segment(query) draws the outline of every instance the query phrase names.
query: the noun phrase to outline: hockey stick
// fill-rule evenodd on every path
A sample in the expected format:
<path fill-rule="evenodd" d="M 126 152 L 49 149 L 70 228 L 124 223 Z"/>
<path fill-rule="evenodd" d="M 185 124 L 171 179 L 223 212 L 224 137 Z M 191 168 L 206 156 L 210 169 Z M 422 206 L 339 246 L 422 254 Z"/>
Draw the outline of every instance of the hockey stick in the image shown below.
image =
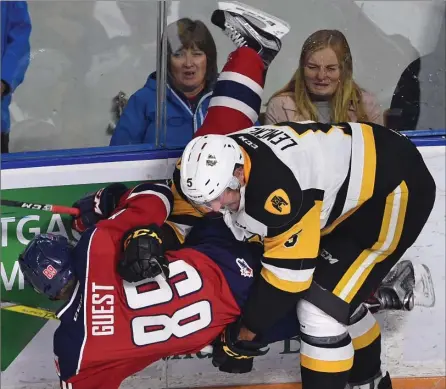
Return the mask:
<path fill-rule="evenodd" d="M 20 313 L 33 316 L 39 317 L 45 319 L 58 320 L 54 312 L 44 308 L 34 307 L 7 301 L 1 301 L 1 309 L 4 310 Z"/>
<path fill-rule="evenodd" d="M 74 216 L 79 216 L 79 209 L 77 208 L 70 207 L 58 205 L 33 203 L 18 201 L 9 200 L 1 199 L 1 206 L 16 207 L 33 210 L 39 210 L 46 211 L 54 213 L 68 214 Z"/>

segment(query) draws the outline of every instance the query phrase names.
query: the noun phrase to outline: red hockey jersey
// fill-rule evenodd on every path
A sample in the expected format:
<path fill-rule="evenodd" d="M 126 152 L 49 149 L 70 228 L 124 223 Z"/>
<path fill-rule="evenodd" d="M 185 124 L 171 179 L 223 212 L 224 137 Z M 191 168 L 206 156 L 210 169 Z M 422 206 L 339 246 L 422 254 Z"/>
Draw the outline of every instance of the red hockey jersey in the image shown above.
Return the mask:
<path fill-rule="evenodd" d="M 135 189 L 124 197 L 121 206 L 110 219 L 99 223 L 96 228 L 85 231 L 75 249 L 76 262 L 75 269 L 78 281 L 71 299 L 58 313 L 61 323 L 54 336 L 54 351 L 61 379 L 67 389 L 117 389 L 124 379 L 163 357 L 174 355 L 198 352 L 213 341 L 228 323 L 234 320 L 239 314 L 239 309 L 221 269 L 203 253 L 190 248 L 165 253 L 170 265 L 170 279 L 165 281 L 161 276 L 155 280 L 146 280 L 136 283 L 124 282 L 116 272 L 116 265 L 120 255 L 122 234 L 130 228 L 155 222 L 161 226 L 170 211 L 170 194 L 160 194 L 159 189 L 151 190 L 146 184 L 145 190 Z"/>

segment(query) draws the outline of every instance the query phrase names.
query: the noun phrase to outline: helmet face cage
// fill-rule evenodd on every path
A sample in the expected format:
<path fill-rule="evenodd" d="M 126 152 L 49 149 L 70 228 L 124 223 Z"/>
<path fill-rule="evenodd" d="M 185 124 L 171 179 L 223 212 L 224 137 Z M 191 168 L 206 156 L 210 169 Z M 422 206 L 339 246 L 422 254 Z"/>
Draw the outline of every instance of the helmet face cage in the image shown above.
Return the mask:
<path fill-rule="evenodd" d="M 71 252 L 72 246 L 68 239 L 61 235 L 53 234 L 42 234 L 36 236 L 32 239 L 18 259 L 19 265 L 24 277 L 25 281 L 30 284 L 37 293 L 44 294 L 52 300 L 56 299 L 59 293 L 68 283 L 74 276 L 73 270 L 71 264 Z"/>

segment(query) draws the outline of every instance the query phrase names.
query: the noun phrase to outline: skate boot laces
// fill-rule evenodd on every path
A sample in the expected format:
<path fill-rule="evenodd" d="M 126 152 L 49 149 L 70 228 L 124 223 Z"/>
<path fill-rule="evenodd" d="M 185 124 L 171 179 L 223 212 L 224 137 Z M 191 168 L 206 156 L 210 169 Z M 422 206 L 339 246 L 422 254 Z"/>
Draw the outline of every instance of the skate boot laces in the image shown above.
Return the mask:
<path fill-rule="evenodd" d="M 247 43 L 245 39 L 241 33 L 230 23 L 226 21 L 225 22 L 225 28 L 224 32 L 233 42 L 237 47 L 242 47 L 246 45 Z"/>

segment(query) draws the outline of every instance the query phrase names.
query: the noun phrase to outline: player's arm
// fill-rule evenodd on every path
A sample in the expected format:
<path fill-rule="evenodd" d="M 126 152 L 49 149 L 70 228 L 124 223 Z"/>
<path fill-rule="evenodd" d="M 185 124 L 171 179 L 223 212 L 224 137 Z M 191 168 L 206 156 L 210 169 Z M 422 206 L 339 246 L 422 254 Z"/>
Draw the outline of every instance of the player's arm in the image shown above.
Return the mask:
<path fill-rule="evenodd" d="M 316 201 L 312 207 L 304 214 L 302 218 L 285 231 L 278 234 L 272 233 L 264 239 L 265 251 L 262 260 L 262 268 L 259 280 L 251 294 L 244 309 L 244 323 L 247 328 L 254 333 L 262 333 L 287 313 L 297 301 L 301 294 L 309 288 L 315 267 L 319 249 L 320 237 L 320 214 L 322 205 L 322 201 Z"/>
<path fill-rule="evenodd" d="M 117 269 L 121 277 L 128 282 L 136 282 L 146 278 L 154 278 L 158 275 L 168 278 L 169 274 L 169 265 L 164 256 L 165 250 L 176 248 L 176 237 L 169 230 L 165 231 L 162 227 L 171 211 L 173 204 L 173 196 L 169 187 L 165 185 L 149 183 L 145 183 L 137 186 L 124 194 L 121 198 L 118 205 L 113 213 L 107 220 L 101 221 L 99 225 L 106 228 L 111 232 L 122 238 L 122 254 Z"/>
<path fill-rule="evenodd" d="M 173 206 L 173 196 L 171 190 L 167 185 L 151 183 L 142 183 L 124 192 L 120 198 L 116 207 L 107 218 L 108 220 L 101 221 L 101 225 L 103 225 L 115 232 L 123 233 L 142 225 L 154 224 L 161 227 L 171 213 Z"/>
<path fill-rule="evenodd" d="M 72 206 L 79 209 L 79 215 L 72 218 L 72 228 L 80 233 L 93 226 L 101 220 L 106 219 L 112 214 L 118 205 L 122 196 L 129 190 L 127 186 L 121 183 L 113 183 L 92 193 L 88 193 L 74 203 Z"/>
<path fill-rule="evenodd" d="M 311 189 L 303 192 L 303 201 L 298 216 L 282 227 L 268 228 L 268 234 L 264 240 L 264 252 L 262 260 L 261 276 L 253 289 L 243 310 L 243 321 L 247 329 L 254 333 L 262 333 L 287 313 L 311 284 L 320 242 L 320 216 L 322 207 L 323 191 Z"/>
<path fill-rule="evenodd" d="M 178 244 L 183 244 L 186 237 L 191 229 L 203 215 L 207 211 L 196 208 L 189 203 L 181 189 L 180 180 L 181 159 L 179 159 L 174 170 L 171 188 L 173 196 L 173 209 L 165 225 L 162 230 L 166 231 L 170 230 L 170 235 L 175 236 Z"/>
<path fill-rule="evenodd" d="M 101 220 L 96 225 L 96 236 L 104 236 L 97 232 L 106 231 L 105 236 L 112 236 L 114 241 L 110 246 L 121 243 L 121 249 L 120 258 L 117 265 L 117 272 L 125 281 L 134 282 L 147 278 L 155 278 L 158 274 L 168 278 L 169 273 L 168 262 L 164 256 L 165 248 L 171 249 L 168 234 L 164 234 L 161 228 L 171 211 L 173 204 L 173 196 L 168 186 L 151 183 L 143 183 L 127 191 L 121 195 L 117 205 L 112 213 L 107 219 Z M 94 258 L 106 258 L 105 253 L 100 253 Z M 101 251 L 111 244 L 99 244 Z M 88 231 L 82 235 L 81 240 L 85 237 Z M 114 258 L 113 253 L 107 257 Z"/>
<path fill-rule="evenodd" d="M 214 352 L 213 363 L 223 371 L 236 372 L 244 367 L 242 361 L 253 354 L 253 348 L 258 355 L 262 355 L 255 337 L 258 334 L 264 333 L 291 310 L 298 300 L 311 284 L 319 248 L 320 234 L 320 216 L 322 204 L 323 192 L 311 190 L 304 194 L 304 199 L 297 216 L 290 218 L 285 225 L 268 228 L 268 234 L 264 240 L 264 253 L 262 259 L 262 266 L 261 275 L 253 287 L 243 309 L 241 321 L 229 325 L 225 331 L 225 335 Z"/>
<path fill-rule="evenodd" d="M 170 214 L 173 206 L 173 196 L 169 187 L 166 185 L 151 183 L 142 183 L 130 189 L 125 185 L 121 183 L 113 183 L 93 193 L 88 194 L 73 204 L 81 211 L 79 216 L 73 219 L 73 228 L 79 232 L 82 232 L 101 221 L 111 218 L 113 219 L 122 214 L 124 215 L 119 218 L 121 223 L 111 223 L 113 228 L 120 228 L 123 232 L 140 225 L 153 223 L 161 225 Z"/>
<path fill-rule="evenodd" d="M 169 264 L 164 255 L 164 251 L 178 248 L 180 244 L 184 242 L 184 237 L 201 214 L 182 198 L 175 185 L 176 177 L 179 173 L 178 168 L 172 184 L 172 189 L 164 185 L 146 184 L 141 184 L 122 196 L 112 216 L 108 220 L 100 223 L 111 224 L 113 229 L 118 229 L 123 235 L 123 252 L 117 268 L 118 272 L 123 279 L 129 282 L 136 282 L 146 278 L 154 278 L 159 275 L 169 278 Z M 186 224 L 182 224 L 171 222 L 165 223 L 167 218 L 175 207 L 177 207 L 176 215 L 177 219 L 183 217 Z M 174 196 L 177 200 L 175 205 Z"/>

